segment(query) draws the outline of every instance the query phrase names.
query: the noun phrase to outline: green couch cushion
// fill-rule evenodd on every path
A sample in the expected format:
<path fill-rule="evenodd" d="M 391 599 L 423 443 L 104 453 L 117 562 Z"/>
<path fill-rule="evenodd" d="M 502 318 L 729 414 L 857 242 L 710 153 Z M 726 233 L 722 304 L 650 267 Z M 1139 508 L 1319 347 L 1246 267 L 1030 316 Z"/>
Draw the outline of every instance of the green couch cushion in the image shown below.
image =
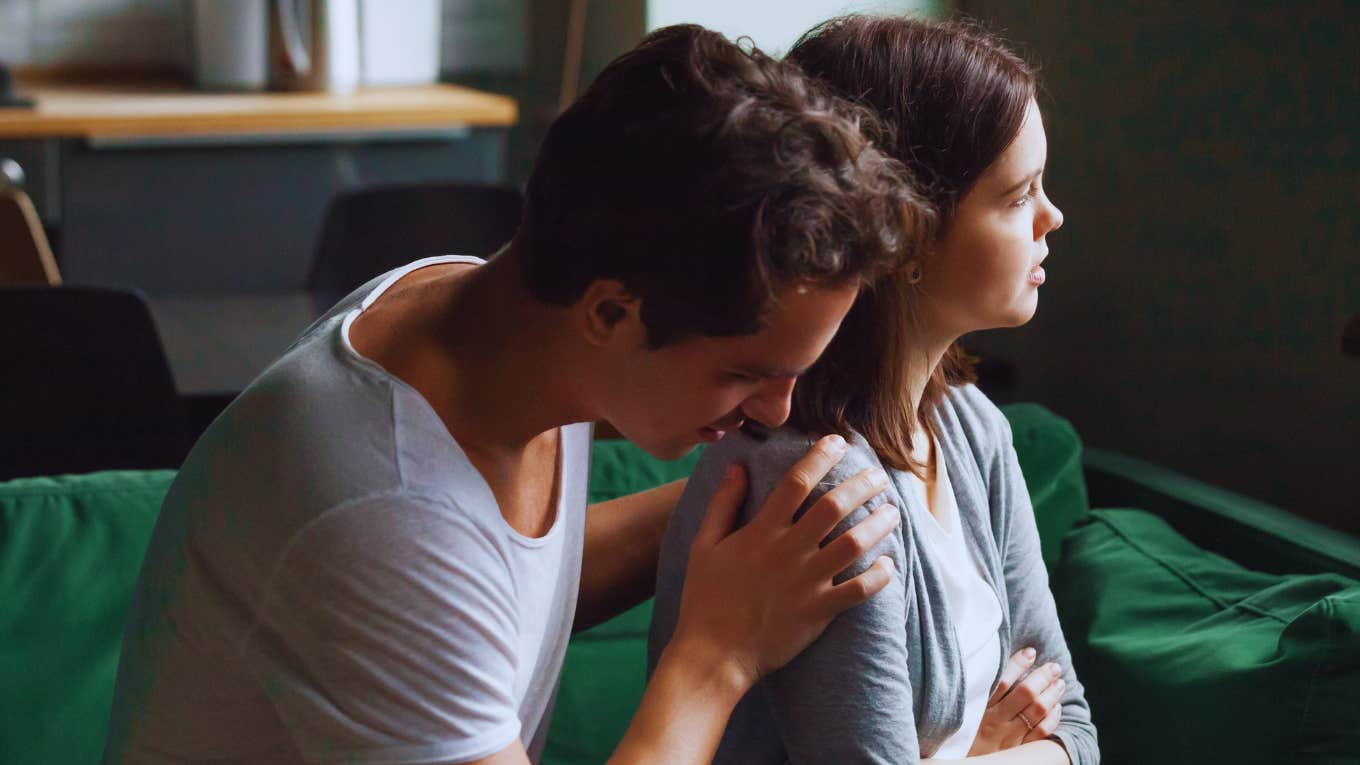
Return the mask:
<path fill-rule="evenodd" d="M 1137 510 L 1094 510 L 1086 523 L 1070 532 L 1052 582 L 1064 628 L 1092 708 L 1106 765 L 1155 762 L 1308 763 L 1360 762 L 1360 583 L 1337 574 L 1280 576 L 1252 571 L 1192 545 L 1156 516 Z"/>
<path fill-rule="evenodd" d="M 174 473 L 116 471 L 83 475 L 18 479 L 0 484 L 0 648 L 0 760 L 9 765 L 41 765 L 97 762 L 103 747 L 124 622 L 125 611 L 158 510 Z"/>
<path fill-rule="evenodd" d="M 1014 445 L 1033 505 L 1040 538 L 1042 557 L 1048 569 L 1052 571 L 1058 560 L 1064 535 L 1087 514 L 1089 506 L 1082 462 L 1082 443 L 1075 429 L 1070 422 L 1038 404 L 1016 403 L 1001 408 L 1011 426 Z"/>

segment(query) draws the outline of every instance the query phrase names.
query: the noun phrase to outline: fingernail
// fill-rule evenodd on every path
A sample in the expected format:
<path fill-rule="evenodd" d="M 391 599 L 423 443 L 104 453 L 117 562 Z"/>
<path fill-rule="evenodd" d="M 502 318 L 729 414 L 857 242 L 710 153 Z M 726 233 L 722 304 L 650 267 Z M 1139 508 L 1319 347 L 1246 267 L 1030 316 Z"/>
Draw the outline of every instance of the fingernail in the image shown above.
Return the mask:
<path fill-rule="evenodd" d="M 885 560 L 890 568 L 896 571 L 895 561 L 891 557 L 884 555 L 885 556 L 880 556 L 880 560 Z"/>
<path fill-rule="evenodd" d="M 838 434 L 833 434 L 827 437 L 827 447 L 833 451 L 843 451 L 846 447 L 846 442 L 844 438 Z"/>
<path fill-rule="evenodd" d="M 1025 658 L 1029 660 L 1033 660 L 1036 656 L 1036 650 L 1032 647 L 1028 647 L 1023 650 L 1023 654 Z"/>
<path fill-rule="evenodd" d="M 1054 675 L 1058 675 L 1061 674 L 1061 668 L 1056 664 L 1049 664 L 1046 668 L 1048 672 Z"/>
<path fill-rule="evenodd" d="M 888 477 L 885 471 L 875 467 L 870 474 L 870 478 L 873 484 L 885 487 L 888 481 Z"/>

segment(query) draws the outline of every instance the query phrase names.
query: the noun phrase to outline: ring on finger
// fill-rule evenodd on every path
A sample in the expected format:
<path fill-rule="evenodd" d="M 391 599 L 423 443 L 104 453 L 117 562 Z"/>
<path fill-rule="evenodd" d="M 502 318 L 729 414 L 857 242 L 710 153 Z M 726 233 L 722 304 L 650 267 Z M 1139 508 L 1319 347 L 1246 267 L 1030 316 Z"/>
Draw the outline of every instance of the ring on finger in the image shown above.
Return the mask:
<path fill-rule="evenodd" d="M 1021 710 L 1017 715 L 1024 723 L 1029 731 L 1032 731 L 1035 727 L 1035 725 L 1031 723 Z"/>

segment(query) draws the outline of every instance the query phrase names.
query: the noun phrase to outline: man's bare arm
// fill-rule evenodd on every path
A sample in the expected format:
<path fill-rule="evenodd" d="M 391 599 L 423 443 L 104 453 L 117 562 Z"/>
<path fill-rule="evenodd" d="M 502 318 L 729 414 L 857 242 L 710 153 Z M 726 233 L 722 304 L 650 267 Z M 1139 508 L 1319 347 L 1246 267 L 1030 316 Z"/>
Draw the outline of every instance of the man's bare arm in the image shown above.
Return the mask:
<path fill-rule="evenodd" d="M 668 520 L 684 489 L 685 478 L 652 489 L 590 506 L 587 512 L 581 578 L 574 627 L 576 632 L 608 620 L 654 595 L 659 548 Z"/>

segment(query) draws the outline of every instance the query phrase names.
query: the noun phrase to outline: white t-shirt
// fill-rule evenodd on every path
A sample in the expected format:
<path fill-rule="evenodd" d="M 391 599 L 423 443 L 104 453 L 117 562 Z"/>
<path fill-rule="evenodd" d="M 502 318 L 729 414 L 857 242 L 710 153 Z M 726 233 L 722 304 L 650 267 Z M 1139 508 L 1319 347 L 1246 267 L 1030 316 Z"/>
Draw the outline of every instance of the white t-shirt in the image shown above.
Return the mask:
<path fill-rule="evenodd" d="M 906 498 L 910 509 L 916 516 L 916 528 L 923 530 L 926 554 L 940 575 L 944 588 L 948 611 L 953 624 L 964 665 L 965 691 L 965 709 L 960 729 L 943 742 L 932 758 L 939 759 L 964 759 L 976 736 L 999 666 L 1001 609 L 995 593 L 984 577 L 981 563 L 972 552 L 962 530 L 958 507 L 944 460 L 936 459 L 936 477 L 932 500 L 940 518 L 930 512 L 926 503 L 926 484 L 912 474 L 907 474 L 912 496 Z"/>
<path fill-rule="evenodd" d="M 538 539 L 523 536 L 507 525 L 489 488 L 423 396 L 355 351 L 347 336 L 352 320 L 396 280 L 418 267 L 440 263 L 481 263 L 480 259 L 453 256 L 421 260 L 378 278 L 338 304 L 312 327 L 216 420 L 190 453 L 165 501 L 134 596 L 119 672 L 105 763 L 458 763 L 485 757 L 521 739 L 535 762 L 541 753 L 576 603 L 583 540 L 591 428 L 587 423 L 561 428 L 559 499 L 552 528 Z"/>

